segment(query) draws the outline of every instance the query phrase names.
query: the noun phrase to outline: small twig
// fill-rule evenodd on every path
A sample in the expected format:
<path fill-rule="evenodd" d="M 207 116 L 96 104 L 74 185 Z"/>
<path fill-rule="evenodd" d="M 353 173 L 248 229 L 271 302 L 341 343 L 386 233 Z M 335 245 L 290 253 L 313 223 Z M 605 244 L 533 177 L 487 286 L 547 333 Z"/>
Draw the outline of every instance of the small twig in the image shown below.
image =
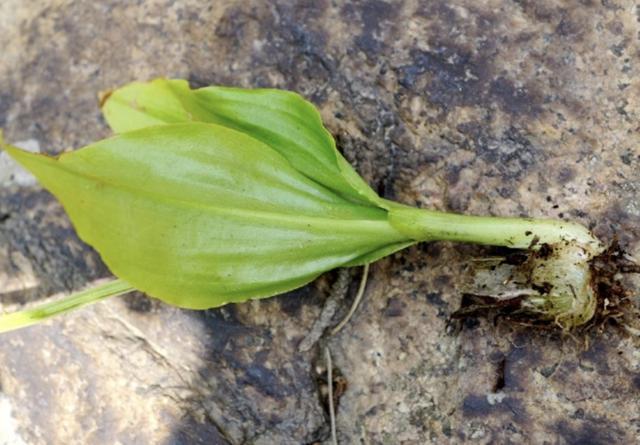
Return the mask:
<path fill-rule="evenodd" d="M 333 386 L 332 363 L 331 354 L 329 348 L 325 346 L 325 355 L 327 370 L 328 399 L 328 401 L 330 418 L 332 445 L 338 445 L 336 428 L 335 411 L 333 395 Z"/>
<path fill-rule="evenodd" d="M 352 317 L 360 303 L 362 299 L 366 287 L 369 269 L 369 265 L 367 262 L 364 266 L 363 272 L 357 294 L 351 307 L 349 312 L 345 318 L 331 331 L 331 335 L 337 334 L 349 321 Z"/>
<path fill-rule="evenodd" d="M 317 318 L 312 327 L 300 344 L 298 348 L 299 352 L 307 352 L 316 345 L 324 333 L 332 324 L 332 320 L 338 309 L 338 301 L 342 299 L 346 296 L 351 278 L 350 269 L 344 268 L 339 270 L 337 279 L 332 286 L 328 297 L 322 309 L 320 316 Z"/>

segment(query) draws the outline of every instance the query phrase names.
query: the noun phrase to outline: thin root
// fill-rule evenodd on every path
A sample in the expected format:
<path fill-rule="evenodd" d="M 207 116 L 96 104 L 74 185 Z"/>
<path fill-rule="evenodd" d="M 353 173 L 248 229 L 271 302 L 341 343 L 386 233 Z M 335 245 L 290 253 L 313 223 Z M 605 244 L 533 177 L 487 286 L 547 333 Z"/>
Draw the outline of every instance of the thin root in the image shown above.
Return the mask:
<path fill-rule="evenodd" d="M 347 324 L 354 314 L 362 299 L 365 290 L 368 277 L 369 269 L 369 264 L 364 264 L 363 272 L 357 294 L 351 307 L 349 312 L 345 318 L 331 331 L 331 335 L 335 335 Z"/>
<path fill-rule="evenodd" d="M 325 346 L 325 357 L 327 369 L 328 400 L 330 420 L 331 432 L 331 441 L 332 445 L 338 445 L 337 438 L 334 401 L 333 394 L 333 375 L 332 367 L 333 369 L 331 354 L 329 348 Z"/>

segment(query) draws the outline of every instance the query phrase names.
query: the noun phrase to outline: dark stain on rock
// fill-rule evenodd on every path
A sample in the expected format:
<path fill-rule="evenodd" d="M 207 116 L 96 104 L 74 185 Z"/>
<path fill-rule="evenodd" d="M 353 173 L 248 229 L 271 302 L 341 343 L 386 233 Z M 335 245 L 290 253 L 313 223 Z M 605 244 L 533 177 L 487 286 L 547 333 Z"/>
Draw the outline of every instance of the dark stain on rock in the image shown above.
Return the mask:
<path fill-rule="evenodd" d="M 140 313 L 148 313 L 152 311 L 156 305 L 157 300 L 153 300 L 144 294 L 140 292 L 132 292 L 123 297 L 127 308 L 132 311 Z"/>
<path fill-rule="evenodd" d="M 460 173 L 463 167 L 459 166 L 451 165 L 447 167 L 446 173 L 445 175 L 445 179 L 450 186 L 454 186 L 459 182 L 460 178 Z"/>
<path fill-rule="evenodd" d="M 536 0 L 517 0 L 517 3 L 522 9 L 525 14 L 536 21 L 543 22 L 552 22 L 557 15 L 557 10 L 553 9 L 547 4 L 543 2 Z"/>
<path fill-rule="evenodd" d="M 581 361 L 591 365 L 596 369 L 599 374 L 608 375 L 612 372 L 608 362 L 607 357 L 609 357 L 608 351 L 611 347 L 604 339 L 598 339 L 592 342 L 591 342 L 588 349 L 580 354 Z"/>
<path fill-rule="evenodd" d="M 481 124 L 483 122 L 471 121 L 459 123 L 456 127 L 457 131 L 466 137 L 462 144 L 464 148 L 471 149 L 478 147 L 483 147 L 487 146 L 489 137 L 486 133 L 485 126 Z"/>
<path fill-rule="evenodd" d="M 212 349 L 215 351 L 225 351 L 228 344 L 238 340 L 241 336 L 251 335 L 255 329 L 244 325 L 238 319 L 236 313 L 236 309 L 234 305 L 226 305 L 224 307 L 195 312 L 207 329 L 214 333 L 212 337 Z"/>
<path fill-rule="evenodd" d="M 491 82 L 490 89 L 490 94 L 506 113 L 517 115 L 530 115 L 534 117 L 540 113 L 541 109 L 539 105 L 541 101 L 534 92 L 529 91 L 526 87 L 516 87 L 512 81 L 506 78 L 501 76 Z"/>
<path fill-rule="evenodd" d="M 494 411 L 494 405 L 489 404 L 486 395 L 470 394 L 464 398 L 462 407 L 464 415 L 468 417 L 475 417 L 486 416 L 490 414 Z"/>
<path fill-rule="evenodd" d="M 336 63 L 326 51 L 326 33 L 319 19 L 328 7 L 327 1 L 305 1 L 301 2 L 273 2 L 269 4 L 252 5 L 244 4 L 228 8 L 216 25 L 215 36 L 215 44 L 223 47 L 230 61 L 240 53 L 248 55 L 244 59 L 247 68 L 251 73 L 248 80 L 252 86 L 285 88 L 299 92 L 309 98 L 315 103 L 323 103 L 326 99 L 326 89 L 331 83 L 336 71 Z M 221 79 L 212 77 L 210 72 L 203 73 L 194 71 L 191 76 L 206 85 L 212 84 L 215 79 L 219 84 Z M 234 77 L 222 80 L 227 83 L 234 83 Z M 259 41 L 261 45 L 259 50 L 252 46 Z M 282 76 L 272 76 L 278 73 Z"/>
<path fill-rule="evenodd" d="M 631 149 L 627 149 L 625 152 L 620 155 L 620 158 L 624 165 L 631 165 L 634 161 L 634 154 Z M 640 157 L 637 158 L 640 159 Z"/>
<path fill-rule="evenodd" d="M 248 385 L 253 387 L 266 396 L 277 399 L 283 399 L 290 394 L 290 388 L 282 384 L 282 383 L 274 371 L 269 369 L 263 365 L 254 363 L 243 368 L 244 374 L 238 377 L 236 382 L 241 385 Z"/>
<path fill-rule="evenodd" d="M 462 319 L 462 329 L 469 331 L 472 331 L 479 328 L 481 324 L 479 319 L 475 317 L 467 317 Z"/>
<path fill-rule="evenodd" d="M 504 366 L 503 370 L 504 388 L 511 391 L 526 391 L 529 384 L 531 370 L 536 368 L 541 359 L 537 344 L 532 337 L 517 334 L 517 338 L 513 342 L 519 346 L 513 346 L 504 356 Z"/>
<path fill-rule="evenodd" d="M 326 99 L 324 89 L 318 89 L 318 85 L 329 84 L 336 70 L 335 63 L 326 51 L 326 36 L 323 29 L 310 24 L 316 23 L 327 7 L 326 2 L 319 2 L 281 3 L 276 3 L 274 7 L 277 14 L 264 14 L 260 19 L 260 35 L 265 43 L 261 51 L 254 53 L 254 66 L 272 67 L 284 75 L 286 84 L 277 86 L 287 88 L 300 92 L 308 97 L 315 103 L 322 103 Z"/>
<path fill-rule="evenodd" d="M 533 145 L 522 131 L 515 127 L 510 127 L 500 136 L 496 137 L 488 133 L 478 125 L 469 123 L 464 125 L 459 125 L 458 129 L 469 136 L 468 143 L 481 159 L 490 164 L 490 168 L 486 175 L 491 177 L 500 176 L 506 180 L 511 179 L 517 180 L 527 173 L 529 169 L 539 163 L 543 163 L 545 159 L 545 152 L 538 147 Z"/>
<path fill-rule="evenodd" d="M 419 2 L 418 6 L 416 10 L 416 15 L 427 18 L 437 17 L 442 23 L 454 25 L 457 21 L 457 16 L 454 9 L 449 6 L 448 2 L 436 1 L 429 2 Z"/>
<path fill-rule="evenodd" d="M 440 308 L 448 308 L 448 306 L 447 302 L 443 299 L 441 294 L 436 292 L 431 292 L 426 294 L 426 301 L 430 304 Z"/>
<path fill-rule="evenodd" d="M 450 45 L 441 45 L 430 51 L 415 49 L 410 50 L 411 64 L 398 68 L 399 83 L 403 87 L 419 94 L 425 94 L 432 103 L 446 110 L 463 105 L 471 105 L 482 103 L 485 98 L 483 92 L 483 87 L 487 80 L 488 72 L 486 64 L 477 59 L 467 50 Z M 424 74 L 429 74 L 429 78 L 424 87 L 419 81 Z"/>
<path fill-rule="evenodd" d="M 235 6 L 227 9 L 219 20 L 215 28 L 215 33 L 216 37 L 227 41 L 232 45 L 238 47 L 243 43 L 245 32 L 245 28 L 248 22 L 257 19 L 254 15 L 240 7 Z"/>
<path fill-rule="evenodd" d="M 189 413 L 181 422 L 180 426 L 174 431 L 170 440 L 164 445 L 230 445 L 233 443 L 225 438 L 223 433 L 208 419 L 204 422 L 195 418 L 195 416 Z"/>
<path fill-rule="evenodd" d="M 628 42 L 624 41 L 617 44 L 611 45 L 610 48 L 611 52 L 617 57 L 622 57 L 624 54 L 625 50 L 627 46 L 627 43 Z"/>
<path fill-rule="evenodd" d="M 572 21 L 570 17 L 564 15 L 561 19 L 557 26 L 555 31 L 559 36 L 573 40 L 578 40 L 582 32 L 582 28 L 576 23 Z"/>
<path fill-rule="evenodd" d="M 382 52 L 386 45 L 379 37 L 382 27 L 383 22 L 394 20 L 396 8 L 391 4 L 381 0 L 369 0 L 362 2 L 348 2 L 344 9 L 345 14 L 353 17 L 359 15 L 362 26 L 360 34 L 355 37 L 355 45 L 370 58 Z"/>
<path fill-rule="evenodd" d="M 294 317 L 298 317 L 302 308 L 306 305 L 321 305 L 321 299 L 318 291 L 315 285 L 310 284 L 300 288 L 283 294 L 276 297 L 280 305 L 282 311 L 289 316 Z"/>
<path fill-rule="evenodd" d="M 517 86 L 503 74 L 495 78 L 492 77 L 494 68 L 490 61 L 496 56 L 494 47 L 469 49 L 444 41 L 432 43 L 433 49 L 427 51 L 416 48 L 410 50 L 411 63 L 396 68 L 399 85 L 414 93 L 426 96 L 430 102 L 446 112 L 458 106 L 477 106 L 490 107 L 492 103 L 497 104 L 505 113 L 515 116 L 529 116 L 536 117 L 542 110 L 541 105 L 543 98 L 534 87 L 529 85 Z"/>
<path fill-rule="evenodd" d="M 571 181 L 575 178 L 576 174 L 575 169 L 570 166 L 564 166 L 560 168 L 560 169 L 557 176 L 558 183 L 563 185 Z"/>
<path fill-rule="evenodd" d="M 593 230 L 596 236 L 605 240 L 612 240 L 615 236 L 623 247 L 635 243 L 640 235 L 640 228 L 637 223 L 637 217 L 626 210 L 619 200 L 614 202 L 603 212 L 598 215 L 598 218 L 594 218 L 597 222 Z"/>
<path fill-rule="evenodd" d="M 496 400 L 492 405 L 486 395 L 478 394 L 470 394 L 463 399 L 462 410 L 464 416 L 470 418 L 487 417 L 497 415 L 505 415 L 517 423 L 522 423 L 527 421 L 527 414 L 521 401 L 511 396 L 505 396 L 500 402 Z"/>
<path fill-rule="evenodd" d="M 397 297 L 393 297 L 388 300 L 386 308 L 384 310 L 384 316 L 389 317 L 399 317 L 403 315 L 407 304 Z"/>
<path fill-rule="evenodd" d="M 566 420 L 561 420 L 555 424 L 554 429 L 558 435 L 562 437 L 567 445 L 607 445 L 619 443 L 624 443 L 624 430 L 621 426 L 607 420 L 594 418 L 586 415 L 583 420 L 575 422 L 570 422 Z"/>

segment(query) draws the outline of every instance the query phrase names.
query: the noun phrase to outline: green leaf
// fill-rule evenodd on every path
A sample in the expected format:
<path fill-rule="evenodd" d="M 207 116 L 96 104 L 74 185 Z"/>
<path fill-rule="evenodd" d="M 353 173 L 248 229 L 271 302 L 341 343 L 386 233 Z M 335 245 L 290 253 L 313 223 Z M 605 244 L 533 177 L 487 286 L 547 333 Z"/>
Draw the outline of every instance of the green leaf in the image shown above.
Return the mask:
<path fill-rule="evenodd" d="M 289 161 L 293 167 L 306 176 L 354 202 L 369 203 L 385 208 L 387 204 L 364 181 L 337 150 L 333 138 L 323 126 L 320 115 L 314 106 L 296 93 L 272 89 L 246 89 L 222 87 L 209 87 L 191 90 L 186 80 L 158 79 L 147 83 L 134 82 L 114 91 L 105 97 L 102 110 L 107 121 L 116 133 L 167 123 L 189 122 L 198 121 L 218 124 L 247 133 L 277 151 Z"/>
<path fill-rule="evenodd" d="M 271 296 L 301 286 L 327 270 L 344 265 L 371 261 L 411 243 L 411 239 L 397 231 L 388 223 L 386 210 L 363 202 L 355 203 L 350 197 L 296 169 L 290 158 L 248 134 L 218 124 L 183 123 L 149 127 L 122 134 L 55 158 L 26 152 L 4 145 L 10 155 L 37 176 L 41 183 L 60 199 L 82 239 L 95 247 L 114 274 L 134 287 L 174 305 L 190 308 L 207 308 L 248 299 Z"/>

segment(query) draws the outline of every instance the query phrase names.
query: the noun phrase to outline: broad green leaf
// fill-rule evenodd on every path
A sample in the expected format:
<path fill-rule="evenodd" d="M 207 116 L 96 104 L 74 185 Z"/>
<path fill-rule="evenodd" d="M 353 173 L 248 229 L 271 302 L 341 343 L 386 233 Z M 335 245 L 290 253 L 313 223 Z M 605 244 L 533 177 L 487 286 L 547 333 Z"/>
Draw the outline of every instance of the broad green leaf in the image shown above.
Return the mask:
<path fill-rule="evenodd" d="M 354 202 L 371 203 L 385 208 L 386 204 L 364 181 L 337 150 L 333 138 L 323 126 L 320 115 L 314 106 L 293 92 L 271 89 L 246 89 L 222 87 L 209 87 L 191 90 L 186 80 L 158 79 L 147 83 L 135 82 L 114 91 L 106 97 L 102 108 L 105 118 L 113 130 L 118 133 L 160 124 L 198 121 L 218 124 L 247 133 L 277 151 L 289 161 L 293 167 L 306 176 Z"/>
<path fill-rule="evenodd" d="M 372 261 L 412 243 L 411 239 L 397 231 L 389 224 L 386 210 L 363 202 L 358 203 L 296 168 L 289 157 L 254 137 L 226 126 L 195 122 L 148 127 L 122 134 L 56 158 L 30 153 L 5 145 L 4 149 L 39 179 L 63 204 L 82 239 L 95 247 L 114 274 L 134 287 L 174 305 L 191 308 L 209 308 L 231 302 L 274 295 L 301 286 L 327 270 L 344 265 Z"/>

